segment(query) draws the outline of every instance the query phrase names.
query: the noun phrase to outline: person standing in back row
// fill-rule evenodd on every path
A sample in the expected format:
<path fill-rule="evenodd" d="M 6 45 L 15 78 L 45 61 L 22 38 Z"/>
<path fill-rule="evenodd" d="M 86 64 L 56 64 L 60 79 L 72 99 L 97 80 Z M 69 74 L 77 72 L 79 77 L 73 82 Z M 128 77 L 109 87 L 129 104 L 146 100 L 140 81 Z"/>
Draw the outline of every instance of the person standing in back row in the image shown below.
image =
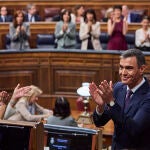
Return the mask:
<path fill-rule="evenodd" d="M 13 23 L 10 24 L 9 29 L 9 33 L 11 42 L 10 47 L 12 49 L 18 50 L 22 50 L 29 49 L 30 48 L 29 43 L 30 31 L 30 27 L 29 23 L 24 22 L 24 15 L 23 11 L 19 10 L 17 10 L 14 15 Z"/>
<path fill-rule="evenodd" d="M 150 53 L 150 26 L 149 28 L 150 18 L 148 16 L 144 16 L 142 19 L 141 24 L 142 27 L 141 28 L 136 30 L 135 33 L 135 44 L 137 48 L 143 51 L 149 51 Z"/>
<path fill-rule="evenodd" d="M 146 66 L 144 55 L 140 50 L 136 49 L 133 49 L 125 51 L 121 54 L 119 68 L 119 74 L 122 81 L 113 85 L 111 80 L 109 83 L 105 80 L 101 82 L 98 87 L 94 82 L 89 85 L 90 92 L 93 99 L 96 102 L 97 106 L 94 112 L 93 117 L 94 122 L 97 127 L 105 125 L 111 118 L 114 123 L 115 130 L 114 131 L 112 146 L 112 150 L 121 150 L 125 149 L 142 150 L 149 150 L 150 146 L 149 138 L 150 134 L 150 87 L 148 79 L 143 76 Z"/>
<path fill-rule="evenodd" d="M 57 49 L 73 49 L 75 48 L 76 40 L 76 28 L 75 23 L 71 22 L 71 12 L 69 10 L 65 9 L 61 11 L 60 18 L 60 20 L 61 21 L 57 22 L 55 29 L 55 36 L 57 45 Z"/>
<path fill-rule="evenodd" d="M 81 50 L 102 50 L 102 49 L 99 38 L 100 34 L 100 24 L 97 20 L 95 11 L 93 9 L 89 9 L 85 11 L 84 18 L 84 22 L 81 23 L 80 26 L 79 36 L 82 42 L 81 46 Z"/>
<path fill-rule="evenodd" d="M 123 20 L 121 16 L 122 12 L 122 7 L 120 6 L 114 6 L 113 9 L 114 12 L 113 19 L 109 19 L 107 24 L 108 34 L 110 37 L 109 36 L 109 41 L 107 47 L 108 50 L 127 50 L 127 43 L 125 37 L 126 34 L 128 29 L 128 25 L 126 19 L 126 18 L 125 16 Z"/>

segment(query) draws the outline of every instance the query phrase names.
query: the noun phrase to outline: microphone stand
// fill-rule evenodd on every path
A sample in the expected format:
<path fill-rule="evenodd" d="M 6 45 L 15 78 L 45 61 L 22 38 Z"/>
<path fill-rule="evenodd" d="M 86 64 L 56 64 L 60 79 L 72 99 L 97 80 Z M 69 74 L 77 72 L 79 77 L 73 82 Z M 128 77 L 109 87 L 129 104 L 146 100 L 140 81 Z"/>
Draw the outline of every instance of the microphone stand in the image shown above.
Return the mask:
<path fill-rule="evenodd" d="M 20 46 L 19 50 L 22 51 L 24 50 L 22 48 L 23 44 L 23 35 L 21 29 L 21 24 L 20 26 L 20 31 L 19 36 Z"/>

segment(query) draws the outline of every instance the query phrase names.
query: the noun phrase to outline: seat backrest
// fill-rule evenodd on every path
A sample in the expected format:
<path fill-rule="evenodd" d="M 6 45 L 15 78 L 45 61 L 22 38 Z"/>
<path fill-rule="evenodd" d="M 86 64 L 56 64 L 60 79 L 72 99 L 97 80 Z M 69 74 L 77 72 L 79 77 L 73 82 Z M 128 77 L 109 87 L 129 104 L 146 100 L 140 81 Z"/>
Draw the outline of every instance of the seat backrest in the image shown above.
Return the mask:
<path fill-rule="evenodd" d="M 128 48 L 129 49 L 135 48 L 135 34 L 133 33 L 127 33 L 125 36 Z"/>
<path fill-rule="evenodd" d="M 109 40 L 109 34 L 108 36 L 107 32 L 102 32 L 100 35 L 99 39 L 103 50 L 106 50 L 107 49 L 107 45 Z"/>
<path fill-rule="evenodd" d="M 52 21 L 54 16 L 59 15 L 60 12 L 60 8 L 55 7 L 57 8 L 54 7 L 52 8 L 44 8 L 44 13 L 45 21 Z"/>
<path fill-rule="evenodd" d="M 37 48 L 54 48 L 55 46 L 55 38 L 54 34 L 37 34 Z"/>
<path fill-rule="evenodd" d="M 10 35 L 8 34 L 6 34 L 5 39 L 5 47 L 6 49 L 10 49 L 10 42 L 11 44 Z"/>

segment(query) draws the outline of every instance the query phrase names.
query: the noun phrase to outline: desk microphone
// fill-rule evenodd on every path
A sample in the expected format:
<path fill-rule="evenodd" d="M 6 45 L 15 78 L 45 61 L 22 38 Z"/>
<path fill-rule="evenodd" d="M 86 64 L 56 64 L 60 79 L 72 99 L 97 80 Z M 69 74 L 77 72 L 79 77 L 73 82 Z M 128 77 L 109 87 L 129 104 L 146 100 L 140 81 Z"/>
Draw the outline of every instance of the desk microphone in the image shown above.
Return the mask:
<path fill-rule="evenodd" d="M 22 51 L 23 49 L 22 50 L 23 40 L 23 35 L 21 30 L 22 24 L 19 24 L 19 31 L 20 29 L 19 36 L 20 46 L 19 50 Z"/>

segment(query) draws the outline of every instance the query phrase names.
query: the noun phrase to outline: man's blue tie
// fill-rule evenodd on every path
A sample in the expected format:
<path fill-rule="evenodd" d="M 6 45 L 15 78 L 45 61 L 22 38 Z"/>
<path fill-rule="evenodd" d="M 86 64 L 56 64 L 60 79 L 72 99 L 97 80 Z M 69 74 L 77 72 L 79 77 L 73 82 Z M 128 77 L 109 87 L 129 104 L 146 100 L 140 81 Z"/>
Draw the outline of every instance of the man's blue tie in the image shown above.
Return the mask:
<path fill-rule="evenodd" d="M 132 90 L 129 89 L 126 94 L 125 103 L 125 108 L 127 108 L 130 102 L 131 95 L 133 94 Z"/>

